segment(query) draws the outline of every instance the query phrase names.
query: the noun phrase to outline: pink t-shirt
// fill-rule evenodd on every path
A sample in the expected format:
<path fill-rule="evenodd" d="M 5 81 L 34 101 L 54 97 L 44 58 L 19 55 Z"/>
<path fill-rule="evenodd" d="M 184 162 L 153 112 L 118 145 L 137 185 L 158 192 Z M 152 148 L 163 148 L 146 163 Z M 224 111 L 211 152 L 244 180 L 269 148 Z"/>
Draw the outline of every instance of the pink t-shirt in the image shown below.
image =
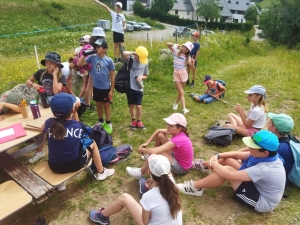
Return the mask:
<path fill-rule="evenodd" d="M 192 166 L 192 162 L 194 155 L 194 153 L 192 143 L 189 137 L 185 134 L 182 132 L 180 132 L 180 133 L 173 137 L 172 137 L 170 141 L 174 144 L 175 144 L 176 147 L 173 148 L 174 156 L 180 166 L 185 170 L 189 170 Z"/>

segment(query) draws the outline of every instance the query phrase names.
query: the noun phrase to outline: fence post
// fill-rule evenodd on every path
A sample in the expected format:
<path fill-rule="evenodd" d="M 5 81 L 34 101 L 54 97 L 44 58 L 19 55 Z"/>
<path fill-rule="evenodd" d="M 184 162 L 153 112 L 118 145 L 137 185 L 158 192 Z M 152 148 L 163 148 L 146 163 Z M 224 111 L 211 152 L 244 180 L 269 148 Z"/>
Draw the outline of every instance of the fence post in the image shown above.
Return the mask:
<path fill-rule="evenodd" d="M 37 49 L 35 44 L 34 47 L 36 58 L 37 63 L 38 67 L 39 70 L 40 68 L 40 66 L 38 58 Z"/>

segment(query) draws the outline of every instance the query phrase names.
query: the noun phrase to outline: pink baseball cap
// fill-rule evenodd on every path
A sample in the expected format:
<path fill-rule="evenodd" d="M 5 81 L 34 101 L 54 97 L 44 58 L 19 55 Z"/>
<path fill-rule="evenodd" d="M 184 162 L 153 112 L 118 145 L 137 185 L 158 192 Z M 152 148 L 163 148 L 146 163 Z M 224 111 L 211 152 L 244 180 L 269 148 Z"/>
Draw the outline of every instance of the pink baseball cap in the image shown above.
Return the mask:
<path fill-rule="evenodd" d="M 164 118 L 164 121 L 171 125 L 175 125 L 178 124 L 184 127 L 186 127 L 187 123 L 186 119 L 184 115 L 180 113 L 173 113 L 170 117 L 166 118 Z"/>
<path fill-rule="evenodd" d="M 182 45 L 188 48 L 190 52 L 192 50 L 194 46 L 193 47 L 193 43 L 188 41 L 189 42 L 187 42 L 184 44 Z"/>

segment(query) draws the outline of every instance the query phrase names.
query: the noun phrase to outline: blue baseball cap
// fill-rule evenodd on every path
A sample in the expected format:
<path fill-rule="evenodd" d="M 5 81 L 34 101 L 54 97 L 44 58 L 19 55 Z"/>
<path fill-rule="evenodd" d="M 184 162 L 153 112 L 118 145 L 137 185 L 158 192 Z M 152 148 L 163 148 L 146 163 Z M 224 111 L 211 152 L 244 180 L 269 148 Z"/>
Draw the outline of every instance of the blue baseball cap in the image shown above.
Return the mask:
<path fill-rule="evenodd" d="M 267 130 L 260 130 L 260 131 L 256 133 L 251 137 L 245 137 L 242 139 L 245 145 L 251 148 L 258 149 L 264 149 L 270 151 L 277 151 L 279 147 L 279 141 L 277 136 L 273 133 Z"/>
<path fill-rule="evenodd" d="M 55 117 L 63 117 L 69 113 L 70 113 L 74 106 L 74 104 L 76 101 L 76 100 L 75 96 L 62 92 L 53 96 L 50 102 L 50 107 Z"/>

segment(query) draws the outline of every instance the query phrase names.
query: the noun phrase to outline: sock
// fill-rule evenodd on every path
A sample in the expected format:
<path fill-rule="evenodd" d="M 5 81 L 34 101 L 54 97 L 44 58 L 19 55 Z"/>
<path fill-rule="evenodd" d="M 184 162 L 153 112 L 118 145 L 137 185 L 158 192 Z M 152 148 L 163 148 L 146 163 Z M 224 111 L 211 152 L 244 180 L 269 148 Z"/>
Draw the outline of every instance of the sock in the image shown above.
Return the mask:
<path fill-rule="evenodd" d="M 103 166 L 103 171 L 99 174 L 103 174 L 105 169 Z"/>
<path fill-rule="evenodd" d="M 104 119 L 103 118 L 99 118 L 98 121 L 102 123 L 104 122 Z"/>
<path fill-rule="evenodd" d="M 137 119 L 132 119 L 132 121 L 135 121 Z"/>
<path fill-rule="evenodd" d="M 141 122 L 139 121 L 141 120 L 137 120 L 137 123 Z"/>
<path fill-rule="evenodd" d="M 194 80 L 192 80 L 192 83 L 194 83 Z"/>
<path fill-rule="evenodd" d="M 109 119 L 109 121 L 107 120 L 106 119 L 106 124 L 110 124 L 111 123 Z"/>

